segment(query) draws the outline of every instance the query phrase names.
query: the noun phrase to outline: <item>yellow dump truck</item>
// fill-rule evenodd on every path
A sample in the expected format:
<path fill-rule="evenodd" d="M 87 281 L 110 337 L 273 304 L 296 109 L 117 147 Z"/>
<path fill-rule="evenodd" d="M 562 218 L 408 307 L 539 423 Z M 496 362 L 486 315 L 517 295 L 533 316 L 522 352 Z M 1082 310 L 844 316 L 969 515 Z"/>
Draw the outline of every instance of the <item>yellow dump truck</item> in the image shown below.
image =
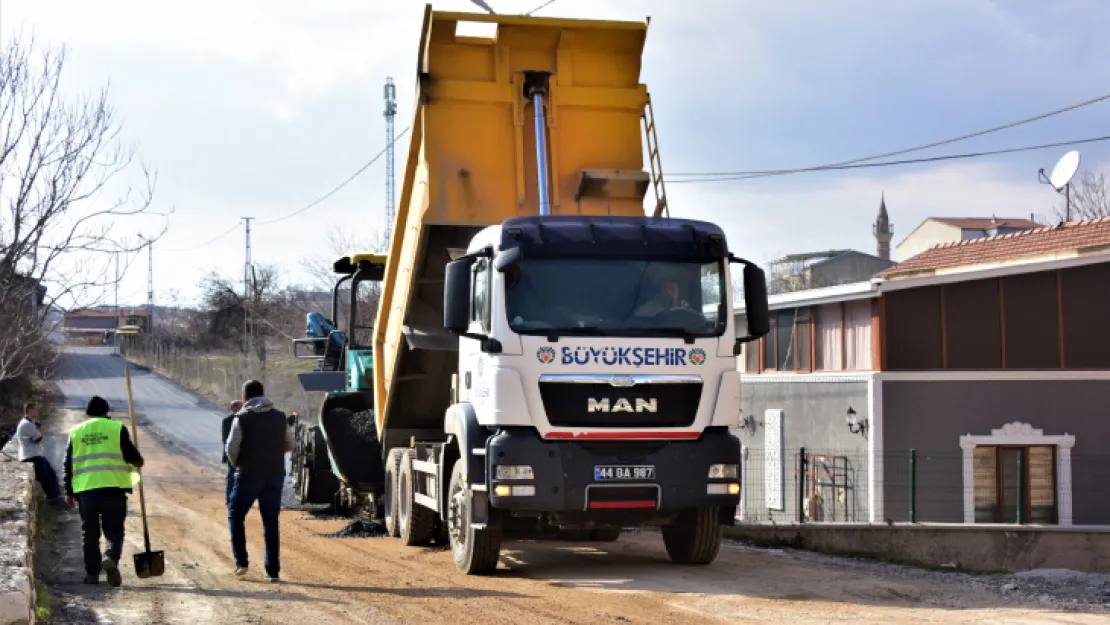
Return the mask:
<path fill-rule="evenodd" d="M 740 380 L 734 364 L 741 343 L 767 333 L 765 279 L 759 267 L 730 253 L 722 230 L 709 222 L 669 217 L 649 95 L 639 76 L 648 23 L 437 12 L 425 10 L 418 57 L 416 105 L 396 218 L 384 270 L 366 261 L 365 272 L 381 280 L 381 299 L 370 347 L 347 335 L 345 386 L 325 402 L 321 423 L 331 414 L 374 414 L 375 443 L 385 461 L 379 483 L 356 488 L 393 534 L 412 546 L 439 539 L 449 542 L 459 571 L 476 574 L 496 568 L 504 533 L 550 531 L 581 539 L 616 540 L 624 527 L 660 525 L 668 554 L 677 563 L 705 564 L 717 557 L 721 525 L 732 524 L 740 490 L 740 441 L 728 430 L 739 422 Z M 749 332 L 738 339 L 734 323 L 730 268 L 742 266 Z M 490 29 L 486 37 L 465 34 L 474 25 Z"/>

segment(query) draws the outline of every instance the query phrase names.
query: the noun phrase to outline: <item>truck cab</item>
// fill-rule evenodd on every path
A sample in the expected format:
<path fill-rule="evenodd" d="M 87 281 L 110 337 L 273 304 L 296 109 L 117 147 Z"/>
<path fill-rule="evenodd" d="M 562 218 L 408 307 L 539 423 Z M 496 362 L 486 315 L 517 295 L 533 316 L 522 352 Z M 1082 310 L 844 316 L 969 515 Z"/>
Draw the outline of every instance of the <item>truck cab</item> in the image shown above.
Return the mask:
<path fill-rule="evenodd" d="M 591 216 L 516 217 L 482 231 L 447 269 L 445 327 L 460 336 L 459 361 L 447 426 L 471 437 L 469 429 L 487 433 L 480 449 L 489 503 L 503 527 L 546 527 L 615 533 L 625 526 L 661 525 L 668 552 L 676 563 L 704 563 L 716 557 L 720 525 L 732 524 L 740 492 L 740 442 L 728 429 L 738 424 L 740 382 L 734 359 L 744 338 L 737 339 L 732 314 L 731 267 L 742 264 L 751 293 L 765 292 L 761 270 L 729 253 L 723 231 L 711 223 L 685 219 Z"/>

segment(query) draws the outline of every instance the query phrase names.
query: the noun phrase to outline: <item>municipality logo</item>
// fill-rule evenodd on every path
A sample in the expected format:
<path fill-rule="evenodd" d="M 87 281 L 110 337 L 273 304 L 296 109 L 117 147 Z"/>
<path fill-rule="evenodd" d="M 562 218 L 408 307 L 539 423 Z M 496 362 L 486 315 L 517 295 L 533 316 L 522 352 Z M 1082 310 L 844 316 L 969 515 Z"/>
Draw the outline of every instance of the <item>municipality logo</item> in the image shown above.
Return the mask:
<path fill-rule="evenodd" d="M 703 364 L 706 360 L 706 353 L 703 349 L 699 348 L 695 348 L 690 350 L 688 357 L 691 363 L 695 365 L 699 365 Z"/>
<path fill-rule="evenodd" d="M 556 352 L 554 348 L 549 346 L 538 348 L 536 355 L 538 361 L 544 364 L 549 364 L 555 361 L 556 357 Z"/>

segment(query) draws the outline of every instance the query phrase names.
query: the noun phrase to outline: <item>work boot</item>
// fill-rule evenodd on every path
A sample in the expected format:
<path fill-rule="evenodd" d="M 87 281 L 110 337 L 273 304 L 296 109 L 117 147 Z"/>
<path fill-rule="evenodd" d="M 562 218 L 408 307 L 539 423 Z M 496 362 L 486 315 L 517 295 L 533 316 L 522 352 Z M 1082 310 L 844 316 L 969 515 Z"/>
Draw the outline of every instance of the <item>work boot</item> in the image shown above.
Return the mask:
<path fill-rule="evenodd" d="M 270 583 L 276 583 L 280 582 L 279 576 L 275 575 L 267 575 L 266 579 Z"/>
<path fill-rule="evenodd" d="M 234 575 L 238 577 L 242 577 L 246 575 L 248 570 L 246 566 L 241 567 L 237 567 L 234 572 Z"/>
<path fill-rule="evenodd" d="M 109 585 L 113 587 L 117 587 L 121 586 L 122 580 L 121 574 L 117 563 L 109 557 L 105 557 L 102 562 L 102 568 L 106 574 Z"/>
<path fill-rule="evenodd" d="M 99 585 L 99 575 L 86 574 L 83 579 L 82 583 L 88 585 Z"/>

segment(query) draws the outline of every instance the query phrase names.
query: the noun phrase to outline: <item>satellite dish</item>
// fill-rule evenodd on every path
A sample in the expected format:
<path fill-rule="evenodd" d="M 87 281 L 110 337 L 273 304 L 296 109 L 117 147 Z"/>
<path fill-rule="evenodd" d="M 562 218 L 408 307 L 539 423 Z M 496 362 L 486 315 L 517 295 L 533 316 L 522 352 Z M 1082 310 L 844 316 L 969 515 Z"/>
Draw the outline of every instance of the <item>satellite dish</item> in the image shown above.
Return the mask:
<path fill-rule="evenodd" d="M 1058 191 L 1062 190 L 1072 179 L 1079 167 L 1080 161 L 1080 152 L 1072 150 L 1065 154 L 1057 163 L 1053 169 L 1049 179 L 1051 185 Z"/>

